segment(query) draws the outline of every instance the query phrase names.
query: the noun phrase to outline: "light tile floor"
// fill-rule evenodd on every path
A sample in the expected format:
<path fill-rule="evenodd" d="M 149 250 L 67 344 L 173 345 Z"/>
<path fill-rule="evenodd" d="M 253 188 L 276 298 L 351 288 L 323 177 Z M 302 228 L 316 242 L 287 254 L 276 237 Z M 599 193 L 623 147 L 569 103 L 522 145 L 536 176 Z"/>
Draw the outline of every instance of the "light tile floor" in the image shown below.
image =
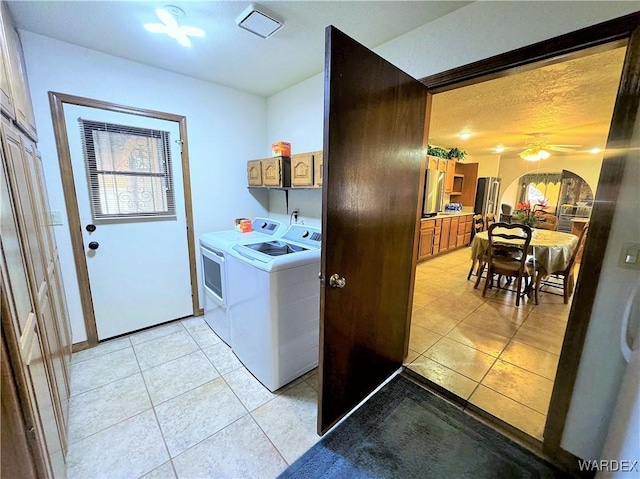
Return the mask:
<path fill-rule="evenodd" d="M 94 348 L 76 353 L 72 357 L 67 468 L 68 478 L 211 478 L 222 477 L 267 478 L 275 477 L 320 439 L 316 432 L 317 374 L 315 370 L 272 394 L 247 371 L 230 350 L 200 318 L 190 318 L 103 343 Z"/>
<path fill-rule="evenodd" d="M 542 292 L 539 296 L 539 306 L 526 299 L 516 308 L 514 293 L 494 288 L 482 297 L 483 278 L 478 288 L 474 289 L 476 277 L 466 280 L 471 263 L 469 248 L 463 248 L 420 264 L 417 268 L 408 357 L 404 365 L 479 408 L 534 437 L 541 441 L 570 307 L 564 304 L 561 296 Z"/>

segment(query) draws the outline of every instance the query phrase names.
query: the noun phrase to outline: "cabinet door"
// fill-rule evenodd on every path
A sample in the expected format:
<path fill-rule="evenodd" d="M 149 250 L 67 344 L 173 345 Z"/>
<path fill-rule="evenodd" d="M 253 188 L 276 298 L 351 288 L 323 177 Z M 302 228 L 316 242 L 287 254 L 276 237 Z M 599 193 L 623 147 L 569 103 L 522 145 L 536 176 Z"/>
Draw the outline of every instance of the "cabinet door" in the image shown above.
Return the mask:
<path fill-rule="evenodd" d="M 449 160 L 445 161 L 446 165 L 446 176 L 445 189 L 445 193 L 452 193 L 454 184 L 455 164 L 455 160 Z"/>
<path fill-rule="evenodd" d="M 438 157 L 428 156 L 428 162 L 427 169 L 436 170 L 438 170 Z"/>
<path fill-rule="evenodd" d="M 291 187 L 308 187 L 313 185 L 313 154 L 311 153 L 295 154 L 291 156 Z"/>
<path fill-rule="evenodd" d="M 441 219 L 437 219 L 435 223 L 434 235 L 433 240 L 432 255 L 435 255 L 439 253 L 440 249 L 440 242 L 442 225 L 442 221 Z"/>
<path fill-rule="evenodd" d="M 12 119 L 15 119 L 15 112 L 13 102 L 13 95 L 11 90 L 10 81 L 9 65 L 6 56 L 5 41 L 0 48 L 0 110 Z"/>
<path fill-rule="evenodd" d="M 323 183 L 323 151 L 317 151 L 313 153 L 314 177 L 314 186 L 322 187 Z"/>
<path fill-rule="evenodd" d="M 262 176 L 262 184 L 265 186 L 273 186 L 277 187 L 281 186 L 281 160 L 280 156 L 275 158 L 261 160 Z"/>
<path fill-rule="evenodd" d="M 451 218 L 446 218 L 442 220 L 442 226 L 440 238 L 439 249 L 440 252 L 448 250 L 449 246 L 449 237 L 451 226 Z"/>
<path fill-rule="evenodd" d="M 438 162 L 438 170 L 444 172 L 448 171 L 447 170 L 447 166 L 448 160 L 443 159 L 439 159 Z"/>
<path fill-rule="evenodd" d="M 0 13 L 2 25 L 3 41 L 3 46 L 8 66 L 9 78 L 15 112 L 16 121 L 23 131 L 27 133 L 33 140 L 37 141 L 37 137 L 28 81 L 22 48 L 18 33 L 12 23 L 6 2 L 2 2 L 0 9 Z"/>
<path fill-rule="evenodd" d="M 457 239 L 459 218 L 456 217 L 451 219 L 450 231 L 449 238 L 449 249 L 454 248 L 456 247 Z"/>
<path fill-rule="evenodd" d="M 252 160 L 247 162 L 247 178 L 249 186 L 262 186 L 262 177 L 261 160 Z"/>

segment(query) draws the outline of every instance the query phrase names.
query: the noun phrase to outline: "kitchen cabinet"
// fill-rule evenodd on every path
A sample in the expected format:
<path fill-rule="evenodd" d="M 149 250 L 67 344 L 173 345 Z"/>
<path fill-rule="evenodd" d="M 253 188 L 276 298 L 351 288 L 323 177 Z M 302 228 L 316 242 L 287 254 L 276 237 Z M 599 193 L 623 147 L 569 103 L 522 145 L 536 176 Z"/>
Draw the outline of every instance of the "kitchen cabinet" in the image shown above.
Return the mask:
<path fill-rule="evenodd" d="M 450 201 L 453 202 L 462 204 L 464 206 L 474 206 L 477 182 L 478 163 L 469 163 L 455 162 L 455 171 L 453 174 L 452 183 L 452 190 L 450 193 Z"/>
<path fill-rule="evenodd" d="M 454 160 L 444 160 L 445 166 L 445 194 L 451 194 L 454 190 L 455 169 L 456 161 Z"/>
<path fill-rule="evenodd" d="M 276 187 L 278 188 L 291 187 L 291 159 L 288 157 L 281 156 L 257 160 L 251 160 L 247 162 L 247 174 L 248 186 L 253 187 Z"/>
<path fill-rule="evenodd" d="M 434 170 L 438 170 L 439 164 L 439 158 L 437 157 L 428 155 L 427 158 L 427 169 Z"/>
<path fill-rule="evenodd" d="M 9 444 L 17 444 L 26 439 L 15 435 L 26 433 L 29 449 L 21 460 L 30 462 L 2 468 L 12 477 L 22 476 L 23 471 L 36 470 L 38 477 L 65 477 L 66 465 L 69 395 L 69 371 L 71 355 L 71 336 L 67 306 L 61 278 L 59 258 L 52 226 L 41 157 L 37 149 L 35 124 L 19 37 L 9 15 L 5 2 L 0 5 L 0 107 L 2 111 L 0 129 L 1 146 L 0 183 L 2 234 L 0 238 L 0 296 L 3 354 L 3 380 L 7 373 L 15 386 L 16 408 L 2 410 L 3 437 L 2 446 L 3 461 Z M 16 426 L 5 430 L 4 423 Z"/>
<path fill-rule="evenodd" d="M 418 257 L 419 262 L 429 257 L 433 255 L 433 247 L 435 231 L 436 220 L 424 219 L 426 220 L 421 220 L 419 242 Z"/>
<path fill-rule="evenodd" d="M 443 218 L 422 219 L 420 223 L 420 228 L 418 254 L 418 261 L 423 261 L 428 259 L 433 256 L 458 248 L 469 245 L 471 240 L 471 232 L 473 224 L 473 215 L 459 215 Z"/>
<path fill-rule="evenodd" d="M 451 222 L 448 242 L 449 240 L 449 249 L 451 249 L 456 248 L 457 244 L 458 227 L 460 218 L 458 217 L 453 217 L 452 219 L 451 217 Z"/>
<path fill-rule="evenodd" d="M 442 223 L 440 239 L 440 244 L 439 252 L 443 252 L 449 250 L 449 239 L 451 227 L 451 218 L 443 218 Z"/>
<path fill-rule="evenodd" d="M 247 181 L 249 187 L 267 187 L 283 189 L 296 188 L 302 189 L 322 187 L 323 151 L 296 154 L 289 157 L 283 156 L 247 161 Z"/>
<path fill-rule="evenodd" d="M 25 63 L 19 36 L 17 31 L 13 24 L 6 2 L 2 2 L 0 6 L 0 20 L 2 32 L 2 43 L 1 47 L 3 56 L 2 66 L 4 70 L 1 76 L 3 77 L 2 92 L 3 101 L 0 103 L 9 117 L 15 120 L 19 128 L 33 140 L 37 142 L 37 135 Z M 9 96 L 10 100 L 4 97 Z M 7 84 L 3 83 L 8 80 Z"/>
<path fill-rule="evenodd" d="M 251 160 L 247 162 L 247 177 L 249 186 L 262 186 L 262 173 L 261 160 Z"/>
<path fill-rule="evenodd" d="M 304 153 L 300 154 L 291 155 L 291 187 L 311 187 L 314 183 L 314 164 L 313 166 L 314 157 L 312 153 Z"/>
<path fill-rule="evenodd" d="M 323 153 L 322 150 L 313 152 L 313 157 L 314 179 L 314 187 L 322 187 L 323 183 Z"/>

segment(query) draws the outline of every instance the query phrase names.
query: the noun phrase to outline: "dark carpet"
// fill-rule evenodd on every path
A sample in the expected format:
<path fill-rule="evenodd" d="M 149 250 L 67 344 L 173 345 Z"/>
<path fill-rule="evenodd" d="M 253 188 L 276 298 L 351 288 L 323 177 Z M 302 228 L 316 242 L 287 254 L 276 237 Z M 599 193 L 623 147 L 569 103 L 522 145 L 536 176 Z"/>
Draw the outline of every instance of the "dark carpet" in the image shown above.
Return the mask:
<path fill-rule="evenodd" d="M 281 474 L 279 478 L 386 478 L 540 478 L 571 477 L 470 416 L 458 408 L 401 376 L 396 376 L 353 414 L 332 431 Z"/>

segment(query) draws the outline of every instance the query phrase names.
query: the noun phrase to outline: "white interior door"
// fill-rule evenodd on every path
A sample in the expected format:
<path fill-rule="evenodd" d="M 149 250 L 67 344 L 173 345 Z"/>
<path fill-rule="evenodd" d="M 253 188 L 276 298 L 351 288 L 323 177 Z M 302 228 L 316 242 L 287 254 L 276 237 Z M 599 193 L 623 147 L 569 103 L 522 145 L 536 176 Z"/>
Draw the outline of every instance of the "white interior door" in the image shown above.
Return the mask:
<path fill-rule="evenodd" d="M 154 119 L 81 106 L 65 104 L 64 110 L 84 245 L 98 336 L 101 340 L 193 314 L 191 283 L 180 147 L 178 122 Z M 145 178 L 143 183 L 118 171 L 113 174 L 114 179 L 109 197 L 104 174 L 97 175 L 102 179 L 91 186 L 83 152 L 80 119 L 130 127 L 169 132 L 170 162 L 166 169 L 172 173 L 175 213 L 162 216 L 141 216 L 135 213 L 124 214 L 115 217 L 101 218 L 91 204 L 91 194 L 100 193 L 99 201 L 117 203 L 110 211 L 117 211 L 121 205 L 132 205 L 149 193 L 144 190 L 148 183 L 160 184 L 161 180 Z M 110 160 L 112 167 L 105 169 L 121 170 L 117 160 Z M 125 153 L 132 157 L 137 154 Z"/>

